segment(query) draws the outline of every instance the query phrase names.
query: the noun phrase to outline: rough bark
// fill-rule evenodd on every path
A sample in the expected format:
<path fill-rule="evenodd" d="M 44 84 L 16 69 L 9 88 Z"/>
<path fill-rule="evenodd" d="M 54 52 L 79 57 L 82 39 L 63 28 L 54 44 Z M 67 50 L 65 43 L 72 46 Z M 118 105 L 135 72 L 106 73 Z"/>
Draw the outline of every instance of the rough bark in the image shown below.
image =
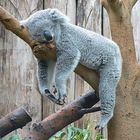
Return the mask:
<path fill-rule="evenodd" d="M 19 128 L 21 128 L 26 125 L 26 124 L 32 120 L 30 116 L 26 111 L 25 109 L 21 108 L 18 109 L 10 113 L 1 119 L 0 120 L 0 138 L 1 138 L 11 132 Z"/>
<path fill-rule="evenodd" d="M 92 113 L 98 111 L 100 111 L 100 107 L 93 107 L 99 100 L 94 91 L 91 91 L 73 101 L 72 103 L 63 108 L 59 111 L 49 116 L 42 121 L 38 123 L 34 123 L 31 131 L 29 131 L 28 135 L 26 138 L 26 140 L 44 140 L 48 139 L 63 128 L 73 122 L 80 119 L 81 118 L 86 114 L 88 113 Z M 1 138 L 16 129 L 21 128 L 26 125 L 26 124 L 32 120 L 28 113 L 22 108 L 20 108 L 9 114 L 0 120 L 0 138 Z"/>
<path fill-rule="evenodd" d="M 93 93 L 95 92 L 90 92 L 78 98 L 70 104 L 63 108 L 59 111 L 53 114 L 52 114 L 39 123 L 35 123 L 33 124 L 33 128 L 28 137 L 27 136 L 27 140 L 46 140 L 48 139 L 57 132 L 59 131 L 66 126 L 75 121 L 78 120 L 84 116 L 84 114 L 93 112 L 98 111 L 101 109 L 98 107 L 93 108 L 92 106 L 96 104 L 99 100 L 95 94 Z"/>
<path fill-rule="evenodd" d="M 136 0 L 130 0 L 132 1 L 124 0 L 102 0 L 103 5 L 107 11 L 109 16 L 112 38 L 115 42 L 117 42 L 120 47 L 123 59 L 123 64 L 122 75 L 121 79 L 119 83 L 117 97 L 117 102 L 115 111 L 115 115 L 110 123 L 108 128 L 109 136 L 109 140 L 119 140 L 117 139 L 126 140 L 138 139 L 139 137 L 140 123 L 140 107 L 139 109 L 140 103 L 140 92 L 139 88 L 140 78 L 140 68 L 136 60 L 136 56 L 134 44 L 133 33 L 131 23 L 131 12 L 132 8 L 136 2 Z"/>

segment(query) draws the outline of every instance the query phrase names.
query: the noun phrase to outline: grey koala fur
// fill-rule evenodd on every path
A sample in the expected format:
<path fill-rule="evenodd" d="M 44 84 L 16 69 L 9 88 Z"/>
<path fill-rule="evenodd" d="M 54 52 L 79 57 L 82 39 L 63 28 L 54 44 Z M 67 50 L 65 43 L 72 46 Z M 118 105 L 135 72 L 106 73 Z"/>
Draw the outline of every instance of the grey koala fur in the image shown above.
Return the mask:
<path fill-rule="evenodd" d="M 99 96 L 101 103 L 101 118 L 96 127 L 100 129 L 104 127 L 109 121 L 112 118 L 115 104 L 116 90 L 117 85 L 119 80 L 121 76 L 122 62 L 121 54 L 118 45 L 112 41 L 98 34 L 93 32 L 77 26 L 70 23 L 68 17 L 63 14 L 57 9 L 48 9 L 44 10 L 41 10 L 33 14 L 25 20 L 20 23 L 27 27 L 28 27 L 29 31 L 34 39 L 38 41 L 43 43 L 48 41 L 45 32 L 49 33 L 49 39 L 51 34 L 53 36 L 56 43 L 57 53 L 57 60 L 56 65 L 51 66 L 52 62 L 49 60 L 38 60 L 38 73 L 39 87 L 41 94 L 48 94 L 49 98 L 53 98 L 49 91 L 49 85 L 52 78 L 54 67 L 56 67 L 55 77 L 55 81 L 56 87 L 58 93 L 58 97 L 61 101 L 65 98 L 66 94 L 66 82 L 69 77 L 79 63 L 87 67 L 98 71 L 100 76 L 99 91 Z M 48 76 L 50 76 L 50 78 L 48 81 Z"/>

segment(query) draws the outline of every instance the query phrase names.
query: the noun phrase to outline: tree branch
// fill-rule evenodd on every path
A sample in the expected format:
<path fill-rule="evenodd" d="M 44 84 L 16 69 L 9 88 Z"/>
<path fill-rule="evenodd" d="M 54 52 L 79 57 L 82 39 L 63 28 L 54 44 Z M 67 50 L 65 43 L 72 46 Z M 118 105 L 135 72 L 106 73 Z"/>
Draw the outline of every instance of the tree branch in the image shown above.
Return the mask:
<path fill-rule="evenodd" d="M 96 112 L 101 110 L 101 108 L 99 107 L 90 107 L 92 108 L 85 109 L 81 109 L 80 114 L 83 114 L 84 116 L 84 114 Z"/>
<path fill-rule="evenodd" d="M 56 60 L 56 51 L 55 44 L 54 42 L 46 45 L 47 44 L 41 44 L 38 42 L 32 39 L 32 38 L 27 29 L 27 28 L 24 27 L 20 25 L 19 21 L 10 14 L 10 13 L 0 6 L 0 20 L 6 28 L 7 29 L 11 31 L 22 39 L 29 44 L 33 52 L 36 57 L 45 59 L 48 58 L 54 60 Z M 95 71 L 87 68 L 88 67 L 82 66 L 84 65 L 79 64 L 75 70 L 75 72 L 79 75 L 91 86 L 97 91 L 96 93 L 98 93 L 98 90 L 99 77 Z M 52 47 L 53 46 L 55 47 Z"/>
<path fill-rule="evenodd" d="M 64 127 L 77 120 L 78 120 L 83 117 L 84 114 L 89 113 L 94 110 L 95 111 L 92 106 L 96 104 L 99 100 L 95 93 L 92 91 L 91 91 L 73 101 L 73 102 L 65 107 L 59 111 L 53 114 L 52 114 L 42 121 L 38 123 L 34 123 L 33 125 L 33 129 L 32 130 L 29 134 L 27 138 L 27 140 L 46 140 L 50 138 L 52 136 L 57 132 L 64 128 Z M 96 108 L 96 110 L 99 110 L 99 108 Z"/>
<path fill-rule="evenodd" d="M 122 0 L 107 0 L 108 2 L 109 3 L 115 6 L 121 6 L 122 4 Z"/>
<path fill-rule="evenodd" d="M 0 119 L 0 138 L 1 138 L 14 130 L 19 129 L 17 128 L 22 128 L 24 126 L 29 122 L 32 120 L 28 113 L 27 113 L 25 109 L 21 108 L 18 109 L 10 113 L 6 116 L 4 118 Z"/>
<path fill-rule="evenodd" d="M 44 140 L 48 139 L 52 136 L 57 132 L 64 128 L 64 127 L 77 120 L 78 120 L 84 116 L 82 115 L 93 112 L 101 110 L 100 109 L 100 107 L 91 107 L 94 106 L 99 100 L 94 91 L 91 91 L 76 99 L 70 104 L 63 108 L 59 111 L 49 116 L 42 121 L 38 123 L 34 123 L 30 132 L 28 132 L 26 140 Z M 22 128 L 27 123 L 31 121 L 31 119 L 27 112 L 22 108 L 20 108 L 9 114 L 7 116 L 0 120 L 0 138 L 1 138 L 7 134 L 19 128 Z"/>
<path fill-rule="evenodd" d="M 121 0 L 101 0 L 101 3 L 107 11 L 107 12 L 111 14 L 113 10 L 113 14 L 114 12 L 118 18 L 119 15 L 120 19 L 123 15 L 123 1 Z"/>

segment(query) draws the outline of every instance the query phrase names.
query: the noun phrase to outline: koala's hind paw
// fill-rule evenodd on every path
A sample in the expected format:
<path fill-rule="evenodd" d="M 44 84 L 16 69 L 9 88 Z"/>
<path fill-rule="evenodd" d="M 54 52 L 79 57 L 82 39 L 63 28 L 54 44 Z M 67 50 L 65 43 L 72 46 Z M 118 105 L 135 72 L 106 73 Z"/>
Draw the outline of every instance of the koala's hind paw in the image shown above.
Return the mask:
<path fill-rule="evenodd" d="M 45 89 L 45 94 L 50 100 L 59 105 L 63 105 L 65 102 L 60 100 L 56 98 L 55 97 L 53 94 L 52 95 L 48 89 Z"/>
<path fill-rule="evenodd" d="M 106 116 L 104 115 L 102 116 L 100 121 L 95 128 L 96 130 L 100 130 L 104 128 L 108 123 L 111 118 L 112 118 L 113 114 L 112 112 L 110 115 Z"/>
<path fill-rule="evenodd" d="M 95 129 L 97 130 L 101 130 L 102 129 L 107 125 L 108 121 L 107 120 L 103 120 L 101 121 L 96 125 Z"/>
<path fill-rule="evenodd" d="M 99 126 L 101 125 L 96 125 L 95 130 L 98 130 L 99 131 L 103 129 L 105 127 Z"/>
<path fill-rule="evenodd" d="M 59 89 L 54 85 L 53 84 L 53 88 L 52 92 L 56 97 L 55 98 L 60 102 L 58 103 L 62 105 L 66 103 L 66 101 L 65 101 L 67 96 L 64 91 Z"/>

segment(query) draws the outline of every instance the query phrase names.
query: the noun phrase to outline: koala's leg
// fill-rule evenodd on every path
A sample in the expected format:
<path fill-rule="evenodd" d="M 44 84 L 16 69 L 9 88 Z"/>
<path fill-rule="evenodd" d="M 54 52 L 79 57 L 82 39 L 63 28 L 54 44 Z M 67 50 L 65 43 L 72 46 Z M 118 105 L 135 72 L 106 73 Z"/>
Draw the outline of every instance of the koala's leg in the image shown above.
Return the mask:
<path fill-rule="evenodd" d="M 50 86 L 49 82 L 51 82 L 51 79 L 52 78 L 48 78 L 52 76 L 51 75 L 47 76 L 49 75 L 47 74 L 52 74 L 52 72 L 54 68 L 52 66 L 52 69 L 50 69 L 49 64 L 50 64 L 48 60 L 39 60 L 38 58 L 38 79 L 39 89 L 40 93 L 44 96 L 46 96 L 51 100 L 54 102 L 58 102 L 54 96 L 50 93 L 49 88 L 49 84 Z M 49 79 L 50 81 L 48 81 Z"/>
<path fill-rule="evenodd" d="M 55 80 L 56 88 L 58 93 L 58 97 L 57 97 L 61 102 L 65 102 L 65 98 L 67 94 L 66 89 L 66 82 L 78 64 L 80 59 L 80 51 L 78 50 L 74 50 L 73 52 L 65 51 L 59 51 L 57 55 L 56 71 Z"/>
<path fill-rule="evenodd" d="M 109 68 L 111 67 L 109 64 L 109 66 L 105 68 L 100 72 L 100 76 L 99 91 L 99 96 L 101 103 L 101 118 L 99 122 L 96 127 L 96 128 L 100 130 L 100 129 L 104 128 L 107 123 L 108 123 L 111 118 L 112 118 L 115 105 L 116 92 L 116 88 L 119 80 L 120 78 L 120 72 L 114 69 Z"/>

